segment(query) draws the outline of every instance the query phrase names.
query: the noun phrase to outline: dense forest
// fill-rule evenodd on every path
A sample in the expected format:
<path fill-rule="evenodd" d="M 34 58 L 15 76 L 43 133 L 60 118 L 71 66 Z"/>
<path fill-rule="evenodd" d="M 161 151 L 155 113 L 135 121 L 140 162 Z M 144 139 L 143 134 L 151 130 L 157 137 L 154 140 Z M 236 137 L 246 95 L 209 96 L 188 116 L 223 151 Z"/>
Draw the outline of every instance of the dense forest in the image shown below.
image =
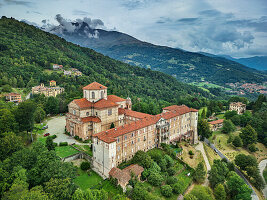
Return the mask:
<path fill-rule="evenodd" d="M 160 72 L 129 65 L 102 55 L 90 49 L 81 47 L 68 42 L 57 36 L 40 30 L 35 27 L 13 19 L 3 17 L 0 21 L 0 85 L 7 87 L 7 85 L 14 87 L 27 88 L 43 83 L 47 84 L 51 79 L 56 80 L 58 84 L 64 87 L 67 94 L 71 96 L 70 98 L 79 97 L 82 93 L 80 88 L 92 82 L 96 81 L 108 87 L 110 93 L 125 97 L 129 96 L 133 99 L 141 98 L 148 102 L 155 102 L 162 101 L 161 104 L 178 103 L 185 99 L 194 99 L 191 97 L 213 97 L 210 93 L 203 91 L 202 89 L 179 82 L 171 76 Z M 74 67 L 80 70 L 84 75 L 80 77 L 69 77 L 63 76 L 56 72 L 51 71 L 53 63 L 59 64 L 69 67 Z"/>

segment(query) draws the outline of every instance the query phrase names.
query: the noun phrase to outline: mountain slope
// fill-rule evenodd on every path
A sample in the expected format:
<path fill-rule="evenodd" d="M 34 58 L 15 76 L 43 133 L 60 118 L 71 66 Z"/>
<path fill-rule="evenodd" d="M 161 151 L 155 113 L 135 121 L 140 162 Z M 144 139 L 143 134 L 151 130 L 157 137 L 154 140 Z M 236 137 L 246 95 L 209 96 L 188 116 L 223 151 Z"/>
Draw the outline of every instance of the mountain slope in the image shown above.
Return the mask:
<path fill-rule="evenodd" d="M 43 31 L 35 27 L 18 21 L 14 19 L 10 19 L 3 17 L 0 21 L 0 78 L 2 85 L 6 79 L 11 80 L 15 78 L 20 81 L 21 77 L 26 85 L 30 87 L 41 82 L 47 83 L 51 79 L 56 80 L 59 84 L 64 86 L 67 92 L 73 87 L 78 89 L 82 86 L 94 81 L 97 81 L 109 87 L 109 92 L 115 94 L 126 97 L 133 96 L 166 101 L 175 103 L 178 98 L 183 98 L 189 95 L 199 94 L 202 96 L 210 97 L 210 94 L 196 87 L 181 83 L 169 75 L 147 69 L 129 65 L 102 55 L 93 50 L 75 45 L 55 35 Z M 65 66 L 74 67 L 81 71 L 86 75 L 76 78 L 71 78 L 60 76 L 56 73 L 49 74 L 44 70 L 51 69 L 52 63 L 61 64 Z"/>
<path fill-rule="evenodd" d="M 76 22 L 75 25 L 76 27 L 74 31 L 70 32 L 62 26 L 59 26 L 49 31 L 62 37 L 67 40 L 85 47 L 91 48 L 103 54 L 130 64 L 132 64 L 146 68 L 149 68 L 169 74 L 184 82 L 189 82 L 205 80 L 214 83 L 222 85 L 226 83 L 245 82 L 261 82 L 266 81 L 266 76 L 261 74 L 259 71 L 246 67 L 238 63 L 229 60 L 210 57 L 197 53 L 188 52 L 178 49 L 155 45 L 140 41 L 126 34 L 114 31 L 107 31 L 99 29 L 92 29 L 89 25 L 84 22 L 80 23 Z"/>

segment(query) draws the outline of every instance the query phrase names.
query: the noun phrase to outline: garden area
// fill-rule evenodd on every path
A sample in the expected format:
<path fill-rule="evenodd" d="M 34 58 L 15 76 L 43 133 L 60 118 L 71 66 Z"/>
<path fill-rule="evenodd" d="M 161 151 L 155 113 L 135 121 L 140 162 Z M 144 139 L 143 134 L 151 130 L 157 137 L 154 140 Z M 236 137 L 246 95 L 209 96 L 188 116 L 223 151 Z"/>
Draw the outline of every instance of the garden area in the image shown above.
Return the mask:
<path fill-rule="evenodd" d="M 80 150 L 81 151 L 82 151 L 88 155 L 92 157 L 93 155 L 91 147 L 88 145 L 90 144 L 86 145 L 80 145 L 74 144 L 73 146 Z"/>

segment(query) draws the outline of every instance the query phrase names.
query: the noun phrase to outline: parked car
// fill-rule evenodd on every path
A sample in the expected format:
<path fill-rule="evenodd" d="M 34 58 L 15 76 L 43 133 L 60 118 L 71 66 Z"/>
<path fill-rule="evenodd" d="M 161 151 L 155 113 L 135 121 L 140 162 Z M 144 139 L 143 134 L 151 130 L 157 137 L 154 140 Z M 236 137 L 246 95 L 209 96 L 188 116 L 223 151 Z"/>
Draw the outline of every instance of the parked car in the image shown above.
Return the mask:
<path fill-rule="evenodd" d="M 217 153 L 218 153 L 218 150 L 216 149 L 213 150 Z"/>
<path fill-rule="evenodd" d="M 44 137 L 49 136 L 50 136 L 50 133 L 46 133 L 45 132 Z"/>
<path fill-rule="evenodd" d="M 43 130 L 48 128 L 48 125 L 44 126 L 42 128 Z"/>

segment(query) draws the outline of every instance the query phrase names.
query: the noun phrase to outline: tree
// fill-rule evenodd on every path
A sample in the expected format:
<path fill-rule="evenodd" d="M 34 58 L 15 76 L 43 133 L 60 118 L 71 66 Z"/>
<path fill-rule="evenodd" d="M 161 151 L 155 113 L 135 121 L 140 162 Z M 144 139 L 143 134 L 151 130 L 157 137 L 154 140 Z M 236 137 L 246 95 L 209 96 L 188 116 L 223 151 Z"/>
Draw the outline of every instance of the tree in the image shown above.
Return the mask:
<path fill-rule="evenodd" d="M 70 179 L 71 178 L 63 179 L 51 178 L 49 181 L 44 184 L 44 190 L 48 195 L 50 199 L 56 200 L 67 199 L 65 200 L 71 199 L 72 195 L 76 189 L 76 188 L 72 183 Z"/>
<path fill-rule="evenodd" d="M 153 161 L 150 156 L 143 151 L 137 151 L 133 158 L 133 162 L 138 164 L 144 167 L 145 168 L 149 168 L 152 164 Z"/>
<path fill-rule="evenodd" d="M 47 136 L 46 143 L 46 148 L 50 151 L 51 150 L 55 150 L 55 146 L 53 142 L 53 139 L 50 135 L 48 138 Z"/>
<path fill-rule="evenodd" d="M 172 189 L 170 185 L 165 185 L 161 186 L 161 194 L 166 197 L 170 197 L 172 194 Z"/>
<path fill-rule="evenodd" d="M 234 125 L 239 126 L 241 122 L 240 117 L 239 115 L 235 115 L 229 119 L 233 122 Z"/>
<path fill-rule="evenodd" d="M 166 181 L 166 182 L 168 185 L 172 185 L 178 182 L 178 179 L 176 177 L 172 176 L 170 177 L 168 177 Z"/>
<path fill-rule="evenodd" d="M 182 194 L 182 193 L 184 189 L 185 182 L 184 179 L 179 179 L 179 181 L 172 186 L 173 190 L 174 193 L 177 194 Z"/>
<path fill-rule="evenodd" d="M 205 119 L 206 117 L 206 109 L 205 106 L 202 110 L 201 117 L 201 119 Z"/>
<path fill-rule="evenodd" d="M 132 192 L 131 196 L 133 200 L 148 200 L 148 192 L 146 190 L 145 191 L 143 186 L 142 183 L 138 182 L 133 189 Z"/>
<path fill-rule="evenodd" d="M 240 136 L 243 142 L 244 146 L 246 146 L 246 147 L 250 144 L 255 144 L 257 141 L 257 134 L 255 130 L 249 125 L 248 125 L 244 128 L 243 128 L 240 134 Z"/>
<path fill-rule="evenodd" d="M 200 119 L 199 118 L 198 125 L 197 130 L 198 128 L 198 133 L 201 137 L 202 140 L 204 140 L 204 138 L 208 138 L 212 135 L 212 131 L 210 130 L 210 126 L 206 120 Z"/>
<path fill-rule="evenodd" d="M 197 167 L 193 175 L 194 180 L 198 183 L 203 183 L 205 181 L 206 175 L 206 170 L 205 170 L 203 162 L 200 162 L 197 166 Z"/>
<path fill-rule="evenodd" d="M 235 127 L 231 120 L 224 120 L 222 130 L 223 133 L 229 133 L 234 131 L 235 129 Z"/>
<path fill-rule="evenodd" d="M 34 121 L 37 123 L 41 123 L 44 119 L 46 115 L 45 111 L 40 107 L 37 107 L 34 113 Z"/>
<path fill-rule="evenodd" d="M 229 133 L 229 137 L 227 141 L 228 144 L 232 143 L 234 139 L 234 135 L 231 133 Z"/>
<path fill-rule="evenodd" d="M 235 164 L 241 168 L 239 169 L 246 170 L 247 167 L 256 167 L 258 166 L 257 161 L 255 157 L 251 155 L 240 154 L 236 156 L 235 159 Z"/>
<path fill-rule="evenodd" d="M 198 198 L 191 194 L 187 194 L 184 196 L 184 200 L 198 200 Z"/>
<path fill-rule="evenodd" d="M 7 158 L 13 154 L 15 152 L 23 148 L 22 138 L 18 136 L 17 136 L 13 133 L 9 132 L 11 133 L 4 133 L 4 137 L 2 138 L 0 138 L 0 159 L 1 161 Z"/>
<path fill-rule="evenodd" d="M 115 128 L 115 126 L 113 122 L 112 121 L 110 128 L 110 129 Z"/>
<path fill-rule="evenodd" d="M 252 191 L 245 183 L 243 179 L 238 176 L 235 172 L 230 172 L 227 178 L 226 186 L 228 190 L 228 194 L 229 194 L 231 199 L 238 199 L 247 200 L 251 200 L 251 195 Z"/>
<path fill-rule="evenodd" d="M 241 140 L 240 136 L 235 136 L 233 141 L 232 144 L 236 147 L 242 147 L 243 145 L 242 138 Z"/>
<path fill-rule="evenodd" d="M 37 186 L 35 187 L 34 187 L 20 198 L 20 200 L 49 200 L 49 199 L 48 195 L 44 192 L 42 186 Z"/>
<path fill-rule="evenodd" d="M 233 116 L 238 115 L 237 112 L 238 111 L 226 111 L 224 115 L 225 119 L 227 119 L 227 120 L 232 118 Z"/>
<path fill-rule="evenodd" d="M 148 182 L 155 186 L 160 186 L 163 180 L 164 180 L 162 176 L 161 177 L 160 173 L 154 172 L 155 171 L 151 172 L 151 173 L 148 178 Z"/>
<path fill-rule="evenodd" d="M 214 195 L 216 200 L 225 200 L 226 198 L 226 194 L 224 186 L 221 184 L 217 184 L 214 190 Z"/>
<path fill-rule="evenodd" d="M 102 190 L 93 189 L 89 189 L 89 188 L 85 190 L 84 191 L 80 189 L 77 189 L 73 195 L 72 198 L 72 200 L 100 200 L 98 199 L 104 200 L 108 200 L 108 194 L 105 190 L 101 189 Z"/>
<path fill-rule="evenodd" d="M 17 132 L 18 130 L 18 124 L 16 122 L 14 114 L 8 109 L 1 109 L 0 112 L 0 133 L 9 132 Z"/>
<path fill-rule="evenodd" d="M 227 163 L 224 162 L 220 160 L 214 160 L 214 164 L 212 166 L 210 172 L 209 170 L 209 175 L 208 179 L 212 188 L 215 188 L 216 185 L 221 183 L 223 184 L 227 175 L 229 171 L 227 164 Z"/>
<path fill-rule="evenodd" d="M 53 114 L 58 114 L 59 110 L 59 102 L 58 98 L 52 96 L 48 97 L 48 98 L 45 104 L 45 109 L 46 113 Z"/>
<path fill-rule="evenodd" d="M 15 113 L 15 117 L 17 122 L 18 122 L 19 126 L 19 130 L 22 131 L 32 132 L 34 125 L 34 119 L 35 105 L 32 101 L 28 100 L 19 104 L 19 105 Z M 33 142 L 33 140 L 32 133 L 31 134 L 31 138 Z"/>

